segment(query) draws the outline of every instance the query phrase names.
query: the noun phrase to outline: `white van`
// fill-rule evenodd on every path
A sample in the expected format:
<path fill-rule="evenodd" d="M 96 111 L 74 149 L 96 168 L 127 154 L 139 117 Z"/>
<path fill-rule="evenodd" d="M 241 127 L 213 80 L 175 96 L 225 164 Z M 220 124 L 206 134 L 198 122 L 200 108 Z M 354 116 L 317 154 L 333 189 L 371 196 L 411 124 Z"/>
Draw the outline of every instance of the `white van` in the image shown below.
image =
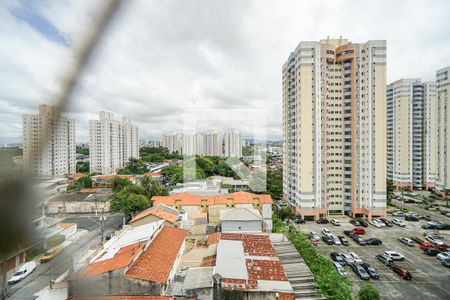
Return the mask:
<path fill-rule="evenodd" d="M 14 284 L 19 282 L 33 272 L 36 267 L 36 263 L 33 261 L 29 261 L 31 262 L 27 262 L 20 267 L 13 277 L 12 277 L 8 280 L 8 284 Z"/>

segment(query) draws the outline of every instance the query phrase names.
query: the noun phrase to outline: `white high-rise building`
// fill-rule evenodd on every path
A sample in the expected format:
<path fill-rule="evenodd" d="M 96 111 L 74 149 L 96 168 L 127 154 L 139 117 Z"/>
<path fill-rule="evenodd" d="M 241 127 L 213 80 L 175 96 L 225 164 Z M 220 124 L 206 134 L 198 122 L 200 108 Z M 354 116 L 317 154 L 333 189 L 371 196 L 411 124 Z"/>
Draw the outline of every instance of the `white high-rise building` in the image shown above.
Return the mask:
<path fill-rule="evenodd" d="M 365 215 L 370 219 L 374 216 L 386 216 L 386 40 L 372 40 L 365 43 L 352 43 L 344 38 L 301 42 L 289 57 L 282 70 L 283 106 L 283 195 L 302 217 L 307 216 L 317 218 L 331 214 Z"/>
<path fill-rule="evenodd" d="M 239 131 L 234 129 L 229 129 L 231 130 L 227 130 L 224 136 L 224 156 L 227 157 L 238 157 L 238 158 L 242 157 L 242 139 L 241 135 Z"/>
<path fill-rule="evenodd" d="M 75 120 L 64 117 L 58 117 L 55 107 L 44 105 L 40 105 L 38 115 L 23 115 L 23 161 L 25 170 L 36 176 L 49 176 L 66 175 L 75 173 L 76 169 L 76 154 L 75 131 Z"/>
<path fill-rule="evenodd" d="M 182 154 L 183 144 L 183 137 L 181 134 L 177 133 L 171 133 L 164 135 L 162 138 L 161 145 L 169 150 L 170 153 L 179 152 L 177 153 Z"/>
<path fill-rule="evenodd" d="M 99 120 L 90 120 L 90 141 L 89 145 L 90 151 L 90 173 L 115 174 L 117 170 L 124 167 L 130 158 L 139 158 L 139 149 L 138 130 L 137 126 L 132 124 L 129 118 L 124 118 L 121 122 L 114 119 L 113 113 L 101 111 Z"/>
<path fill-rule="evenodd" d="M 393 185 L 398 188 L 419 189 L 425 188 L 427 189 L 435 187 L 436 169 L 436 107 L 435 86 L 433 82 L 422 83 L 420 79 L 402 79 L 394 82 L 387 86 L 387 178 L 393 181 Z"/>
<path fill-rule="evenodd" d="M 436 185 L 437 189 L 441 191 L 446 189 L 450 189 L 450 66 L 436 71 L 436 86 L 437 108 L 437 180 Z"/>
<path fill-rule="evenodd" d="M 223 151 L 222 150 L 222 138 L 220 133 L 214 131 L 210 131 L 212 132 L 203 133 L 204 149 L 204 153 L 200 155 L 211 156 L 222 156 Z"/>

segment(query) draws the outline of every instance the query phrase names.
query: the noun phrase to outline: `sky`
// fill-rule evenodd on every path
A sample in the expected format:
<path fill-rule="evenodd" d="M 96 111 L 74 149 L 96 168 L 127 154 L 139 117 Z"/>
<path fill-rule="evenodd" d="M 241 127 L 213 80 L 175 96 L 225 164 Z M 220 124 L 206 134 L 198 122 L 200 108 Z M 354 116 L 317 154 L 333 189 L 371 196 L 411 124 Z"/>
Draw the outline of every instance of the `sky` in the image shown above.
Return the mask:
<path fill-rule="evenodd" d="M 450 65 L 450 0 L 412 1 L 369 1 L 331 0 L 327 1 L 211 0 L 124 0 L 117 13 L 101 39 L 89 64 L 82 75 L 72 96 L 67 100 L 66 115 L 76 120 L 77 142 L 88 142 L 88 120 L 97 118 L 101 110 L 113 112 L 119 120 L 122 116 L 130 117 L 139 127 L 140 139 L 157 139 L 164 133 L 182 131 L 187 119 L 201 117 L 197 125 L 200 130 L 234 128 L 241 130 L 246 135 L 252 135 L 254 122 L 263 122 L 266 137 L 270 139 L 281 138 L 282 118 L 281 68 L 290 53 L 300 41 L 342 37 L 354 42 L 364 42 L 371 39 L 387 39 L 388 68 L 387 73 L 388 83 L 401 78 L 421 78 L 426 81 L 434 79 L 436 70 Z M 39 104 L 53 104 L 60 90 L 62 78 L 75 63 L 77 54 L 89 30 L 95 25 L 105 2 L 88 0 L 38 0 L 17 1 L 5 0 L 0 3 L 0 131 L 0 143 L 22 142 L 22 114 L 37 113 Z"/>

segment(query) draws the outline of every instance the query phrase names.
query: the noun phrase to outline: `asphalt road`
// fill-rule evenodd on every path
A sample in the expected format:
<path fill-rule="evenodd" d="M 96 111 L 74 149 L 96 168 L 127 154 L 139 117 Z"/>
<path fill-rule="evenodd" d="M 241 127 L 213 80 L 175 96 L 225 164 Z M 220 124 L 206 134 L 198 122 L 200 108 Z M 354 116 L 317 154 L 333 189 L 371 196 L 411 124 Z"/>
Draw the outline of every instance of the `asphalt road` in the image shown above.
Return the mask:
<path fill-rule="evenodd" d="M 401 228 L 397 226 L 390 228 L 377 228 L 371 225 L 366 228 L 367 232 L 362 238 L 376 237 L 382 239 L 383 245 L 379 246 L 361 246 L 349 239 L 350 246 L 325 245 L 321 240 L 317 247 L 325 257 L 330 258 L 329 254 L 332 252 L 354 252 L 360 256 L 362 260 L 368 263 L 380 273 L 380 280 L 369 280 L 380 292 L 383 299 L 397 299 L 420 300 L 425 299 L 429 300 L 450 299 L 450 290 L 447 285 L 450 281 L 450 269 L 443 267 L 436 257 L 430 257 L 424 254 L 419 247 L 407 247 L 397 240 L 401 236 L 409 237 L 414 236 L 422 236 L 423 231 L 420 227 L 426 221 L 414 222 L 405 221 L 407 228 Z M 374 257 L 388 250 L 397 251 L 405 256 L 405 261 L 395 263 L 407 268 L 411 273 L 413 278 L 411 282 L 402 279 L 381 263 Z M 338 227 L 331 224 L 317 224 L 314 222 L 308 222 L 297 227 L 301 230 L 306 233 L 313 231 L 317 232 L 322 237 L 321 228 L 328 228 L 335 235 L 343 235 L 343 230 L 350 230 L 355 227 L 349 223 L 349 218 L 340 218 L 342 225 Z M 356 294 L 367 281 L 360 280 L 352 271 L 349 266 L 345 267 L 349 277 L 353 284 L 353 292 Z M 446 242 L 450 241 L 450 231 L 442 231 L 440 232 L 444 237 Z"/>
<path fill-rule="evenodd" d="M 8 299 L 20 300 L 33 299 L 33 294 L 41 290 L 50 284 L 50 276 L 54 280 L 68 270 L 72 268 L 73 261 L 77 261 L 80 257 L 84 255 L 88 249 L 100 243 L 100 236 L 101 232 L 97 217 L 76 217 L 72 218 L 68 218 L 63 222 L 72 223 L 77 223 L 80 229 L 87 229 L 89 232 L 63 249 L 63 252 L 48 263 L 39 264 L 32 274 L 27 277 L 22 281 L 14 285 L 8 287 Z M 122 216 L 115 215 L 113 216 L 107 216 L 104 226 L 105 232 L 116 230 L 122 226 Z"/>
<path fill-rule="evenodd" d="M 439 211 L 430 210 L 426 210 L 422 208 L 416 204 L 410 203 L 404 203 L 400 200 L 393 200 L 394 204 L 401 208 L 408 208 L 417 213 L 420 215 L 425 216 L 429 215 L 430 216 L 432 220 L 436 220 L 441 222 L 444 223 L 450 223 L 450 218 L 447 217 L 443 215 L 441 215 Z"/>

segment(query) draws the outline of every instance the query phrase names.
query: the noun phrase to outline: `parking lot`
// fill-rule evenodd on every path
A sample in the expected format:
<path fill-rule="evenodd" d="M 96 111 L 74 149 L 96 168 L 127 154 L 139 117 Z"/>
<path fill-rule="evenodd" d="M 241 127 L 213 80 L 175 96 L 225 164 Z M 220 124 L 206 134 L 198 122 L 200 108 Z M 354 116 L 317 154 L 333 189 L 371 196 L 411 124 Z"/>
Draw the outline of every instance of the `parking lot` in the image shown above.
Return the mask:
<path fill-rule="evenodd" d="M 418 222 L 411 222 L 405 221 L 406 227 L 402 228 L 395 225 L 390 228 L 377 228 L 369 224 L 366 230 L 366 234 L 362 236 L 365 239 L 372 237 L 376 237 L 382 240 L 383 244 L 380 246 L 360 246 L 350 238 L 346 237 L 349 241 L 350 246 L 336 245 L 327 245 L 321 240 L 317 246 L 323 255 L 331 259 L 329 255 L 332 252 L 354 252 L 360 256 L 364 262 L 369 263 L 381 275 L 379 280 L 369 280 L 380 292 L 384 299 L 450 299 L 450 269 L 444 267 L 436 257 L 426 256 L 418 246 L 413 247 L 409 247 L 401 243 L 398 238 L 402 236 L 408 237 L 415 236 L 423 237 L 424 230 L 420 226 L 427 222 L 422 220 Z M 405 256 L 405 261 L 396 262 L 396 264 L 406 267 L 412 275 L 412 281 L 406 281 L 394 273 L 375 258 L 376 254 L 380 254 L 388 250 L 397 251 Z M 354 228 L 348 217 L 340 217 L 336 218 L 341 222 L 341 226 L 335 226 L 331 224 L 318 224 L 312 221 L 306 222 L 306 224 L 296 225 L 303 232 L 307 234 L 312 231 L 316 232 L 322 237 L 321 228 L 329 228 L 334 236 L 343 235 L 343 230 L 350 230 Z M 347 266 L 345 266 L 349 278 L 353 284 L 355 294 L 366 281 L 359 279 L 355 273 Z M 450 243 L 450 231 L 439 231 L 446 243 Z"/>

